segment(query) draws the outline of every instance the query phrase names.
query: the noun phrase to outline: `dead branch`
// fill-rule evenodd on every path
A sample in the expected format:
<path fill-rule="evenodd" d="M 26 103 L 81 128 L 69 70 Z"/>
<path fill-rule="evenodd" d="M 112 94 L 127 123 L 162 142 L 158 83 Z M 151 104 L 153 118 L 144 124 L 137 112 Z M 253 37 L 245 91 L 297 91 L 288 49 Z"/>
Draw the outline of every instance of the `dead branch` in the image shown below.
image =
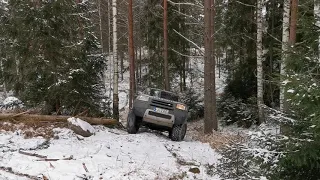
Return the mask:
<path fill-rule="evenodd" d="M 66 160 L 73 160 L 73 156 L 71 154 L 71 156 L 67 158 L 57 159 L 52 159 L 46 158 L 35 160 L 38 161 L 53 161 Z"/>
<path fill-rule="evenodd" d="M 22 173 L 14 171 L 13 171 L 11 167 L 8 167 L 0 166 L 0 170 L 4 171 L 8 173 L 16 175 L 16 176 L 25 177 L 32 180 L 37 180 L 39 179 L 35 176 L 34 176 L 27 174 Z"/>
<path fill-rule="evenodd" d="M 82 163 L 83 167 L 84 168 L 86 172 L 89 172 L 85 164 L 86 163 Z"/>
<path fill-rule="evenodd" d="M 47 158 L 47 156 L 40 155 L 35 153 L 30 153 L 19 150 L 19 153 L 25 155 L 32 156 L 40 158 Z"/>
<path fill-rule="evenodd" d="M 50 162 L 49 163 L 49 164 L 51 168 L 55 168 Z"/>

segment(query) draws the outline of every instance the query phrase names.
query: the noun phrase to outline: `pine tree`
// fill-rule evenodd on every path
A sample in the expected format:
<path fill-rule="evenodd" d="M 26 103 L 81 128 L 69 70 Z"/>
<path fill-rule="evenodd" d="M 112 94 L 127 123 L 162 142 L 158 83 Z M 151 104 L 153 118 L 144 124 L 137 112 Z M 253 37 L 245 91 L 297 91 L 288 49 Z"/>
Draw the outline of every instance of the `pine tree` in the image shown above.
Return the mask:
<path fill-rule="evenodd" d="M 9 24 L 7 31 L 10 38 L 16 40 L 11 45 L 12 51 L 16 52 L 16 54 L 11 55 L 9 61 L 5 67 L 7 72 L 14 72 L 9 66 L 17 72 L 8 74 L 8 80 L 13 79 L 15 81 L 9 81 L 13 84 L 16 94 L 24 100 L 29 105 L 36 106 L 45 103 L 44 113 L 61 113 L 62 109 L 68 113 L 76 113 L 86 109 L 95 114 L 99 114 L 99 103 L 101 83 L 99 75 L 103 66 L 102 57 L 93 55 L 98 52 L 98 42 L 91 29 L 92 26 L 87 17 L 91 17 L 88 10 L 90 6 L 89 2 L 84 2 L 78 5 L 73 1 L 58 1 L 33 3 L 10 0 L 8 7 L 10 15 Z M 78 109 L 79 103 L 84 109 Z"/>

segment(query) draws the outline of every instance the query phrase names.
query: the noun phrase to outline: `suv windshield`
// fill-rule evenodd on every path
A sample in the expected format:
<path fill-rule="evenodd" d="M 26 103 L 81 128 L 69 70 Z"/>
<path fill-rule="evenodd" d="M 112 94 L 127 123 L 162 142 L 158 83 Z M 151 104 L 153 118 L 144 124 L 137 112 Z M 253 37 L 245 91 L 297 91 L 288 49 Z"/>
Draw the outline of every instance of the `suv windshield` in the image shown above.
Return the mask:
<path fill-rule="evenodd" d="M 155 96 L 157 97 L 166 99 L 174 101 L 178 101 L 179 98 L 178 97 L 176 94 L 165 91 L 164 91 L 157 89 L 150 89 L 150 94 L 151 96 Z"/>

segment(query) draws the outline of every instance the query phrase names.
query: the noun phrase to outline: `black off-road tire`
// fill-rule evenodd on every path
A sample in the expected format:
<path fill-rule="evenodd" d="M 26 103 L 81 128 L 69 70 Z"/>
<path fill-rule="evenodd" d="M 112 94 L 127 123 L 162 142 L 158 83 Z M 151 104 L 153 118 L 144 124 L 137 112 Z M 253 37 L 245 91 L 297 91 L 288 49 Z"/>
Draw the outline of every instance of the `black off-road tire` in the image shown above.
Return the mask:
<path fill-rule="evenodd" d="M 140 125 L 136 116 L 133 112 L 132 110 L 131 110 L 128 115 L 127 120 L 127 132 L 130 134 L 136 134 L 138 132 Z"/>
<path fill-rule="evenodd" d="M 174 125 L 172 129 L 171 130 L 170 132 L 169 130 L 169 138 L 173 141 L 182 141 L 184 138 L 185 137 L 187 128 L 187 124 L 183 124 L 181 125 Z"/>

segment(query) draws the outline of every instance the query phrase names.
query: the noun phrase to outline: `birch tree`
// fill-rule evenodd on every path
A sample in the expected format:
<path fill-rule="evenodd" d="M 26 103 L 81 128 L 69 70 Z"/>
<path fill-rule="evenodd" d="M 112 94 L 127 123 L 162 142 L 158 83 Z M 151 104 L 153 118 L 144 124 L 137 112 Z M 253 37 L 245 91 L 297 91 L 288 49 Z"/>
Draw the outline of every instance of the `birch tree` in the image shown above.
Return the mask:
<path fill-rule="evenodd" d="M 283 20 L 282 24 L 283 28 L 282 37 L 282 52 L 280 68 L 280 110 L 283 111 L 285 110 L 285 89 L 284 85 L 285 85 L 283 81 L 286 74 L 286 65 L 287 55 L 289 46 L 289 34 L 290 16 L 290 0 L 284 0 L 283 11 Z"/>
<path fill-rule="evenodd" d="M 113 25 L 113 62 L 114 66 L 113 83 L 113 115 L 116 120 L 119 120 L 119 105 L 118 88 L 118 62 L 117 53 L 118 55 L 117 48 L 117 8 L 117 2 L 116 0 L 112 0 L 112 7 Z"/>
<path fill-rule="evenodd" d="M 263 87 L 263 63 L 262 65 L 263 59 L 263 46 L 262 42 L 263 32 L 262 8 L 263 0 L 257 0 L 257 19 L 256 17 L 257 23 L 257 102 L 259 114 L 259 122 L 260 124 L 263 120 L 263 106 L 262 108 L 263 102 L 263 92 L 264 94 Z"/>

